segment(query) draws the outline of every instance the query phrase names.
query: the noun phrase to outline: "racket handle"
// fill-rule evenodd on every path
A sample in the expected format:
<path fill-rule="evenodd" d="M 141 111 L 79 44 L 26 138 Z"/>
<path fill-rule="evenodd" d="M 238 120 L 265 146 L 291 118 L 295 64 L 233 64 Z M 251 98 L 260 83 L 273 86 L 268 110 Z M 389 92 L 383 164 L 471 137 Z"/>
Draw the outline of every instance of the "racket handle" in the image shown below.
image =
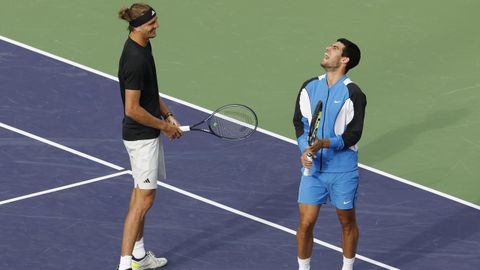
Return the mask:
<path fill-rule="evenodd" d="M 190 126 L 181 126 L 179 127 L 182 132 L 185 132 L 190 131 Z"/>
<path fill-rule="evenodd" d="M 304 167 L 303 175 L 305 176 L 309 176 L 313 173 L 311 171 L 311 167 L 309 168 Z M 307 160 L 312 161 L 313 161 L 313 157 L 311 153 L 308 153 L 307 156 Z"/>

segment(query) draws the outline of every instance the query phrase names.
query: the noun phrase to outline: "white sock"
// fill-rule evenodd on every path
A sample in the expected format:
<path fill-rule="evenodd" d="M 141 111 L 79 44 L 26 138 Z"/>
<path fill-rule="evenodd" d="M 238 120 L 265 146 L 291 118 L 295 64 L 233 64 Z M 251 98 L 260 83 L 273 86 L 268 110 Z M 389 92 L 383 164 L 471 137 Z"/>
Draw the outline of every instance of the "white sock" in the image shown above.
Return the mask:
<path fill-rule="evenodd" d="M 140 240 L 135 242 L 134 248 L 132 254 L 134 258 L 139 259 L 143 259 L 146 254 L 146 250 L 145 252 L 143 237 Z"/>
<path fill-rule="evenodd" d="M 310 258 L 302 259 L 301 259 L 297 257 L 298 262 L 299 266 L 299 270 L 310 270 Z"/>
<path fill-rule="evenodd" d="M 125 270 L 130 269 L 132 268 L 131 263 L 132 265 L 132 256 L 121 256 L 120 260 L 120 264 L 119 265 L 118 270 Z"/>
<path fill-rule="evenodd" d="M 355 257 L 351 258 L 346 258 L 344 255 L 343 257 L 343 265 L 342 270 L 353 270 L 353 266 L 355 259 Z"/>

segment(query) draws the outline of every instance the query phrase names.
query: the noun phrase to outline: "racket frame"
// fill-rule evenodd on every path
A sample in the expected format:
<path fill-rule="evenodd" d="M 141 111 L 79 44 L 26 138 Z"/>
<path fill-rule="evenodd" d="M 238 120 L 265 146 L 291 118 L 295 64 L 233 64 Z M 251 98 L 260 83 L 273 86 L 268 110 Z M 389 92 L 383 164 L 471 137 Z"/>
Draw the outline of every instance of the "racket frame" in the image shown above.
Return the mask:
<path fill-rule="evenodd" d="M 312 122 L 309 129 L 308 139 L 308 143 L 310 147 L 314 142 L 317 137 L 317 133 L 319 126 L 322 114 L 323 104 L 321 100 L 320 99 L 315 108 L 314 114 L 312 116 Z"/>

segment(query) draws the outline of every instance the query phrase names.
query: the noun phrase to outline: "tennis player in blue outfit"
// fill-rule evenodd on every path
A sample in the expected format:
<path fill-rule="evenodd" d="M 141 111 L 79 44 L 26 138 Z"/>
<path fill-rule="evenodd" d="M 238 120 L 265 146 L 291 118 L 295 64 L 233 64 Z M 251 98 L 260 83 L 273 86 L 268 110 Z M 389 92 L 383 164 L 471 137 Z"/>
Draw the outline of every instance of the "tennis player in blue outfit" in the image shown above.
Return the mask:
<path fill-rule="evenodd" d="M 336 207 L 336 211 L 342 230 L 343 265 L 342 270 L 352 270 L 355 257 L 359 233 L 356 221 L 355 208 L 359 180 L 357 146 L 362 134 L 366 104 L 366 96 L 361 90 L 346 74 L 359 63 L 361 54 L 358 46 L 346 39 L 342 38 L 327 47 L 321 65 L 327 73 L 323 75 L 310 79 L 303 84 L 298 94 L 293 121 L 301 154 L 301 163 L 310 173 L 301 177 L 298 199 L 300 219 L 297 231 L 297 251 L 299 270 L 309 270 L 313 243 L 313 231 L 321 205 L 329 201 Z M 310 160 L 308 155 L 314 156 Z"/>

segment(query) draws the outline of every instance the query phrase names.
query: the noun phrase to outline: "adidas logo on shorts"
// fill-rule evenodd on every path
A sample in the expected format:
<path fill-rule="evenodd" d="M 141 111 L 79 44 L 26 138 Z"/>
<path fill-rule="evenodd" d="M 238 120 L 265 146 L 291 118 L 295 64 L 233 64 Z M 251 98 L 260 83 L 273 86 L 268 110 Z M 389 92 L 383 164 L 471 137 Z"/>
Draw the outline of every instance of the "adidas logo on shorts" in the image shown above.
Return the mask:
<path fill-rule="evenodd" d="M 147 178 L 148 179 L 144 180 L 144 183 L 150 183 L 150 180 Z"/>

